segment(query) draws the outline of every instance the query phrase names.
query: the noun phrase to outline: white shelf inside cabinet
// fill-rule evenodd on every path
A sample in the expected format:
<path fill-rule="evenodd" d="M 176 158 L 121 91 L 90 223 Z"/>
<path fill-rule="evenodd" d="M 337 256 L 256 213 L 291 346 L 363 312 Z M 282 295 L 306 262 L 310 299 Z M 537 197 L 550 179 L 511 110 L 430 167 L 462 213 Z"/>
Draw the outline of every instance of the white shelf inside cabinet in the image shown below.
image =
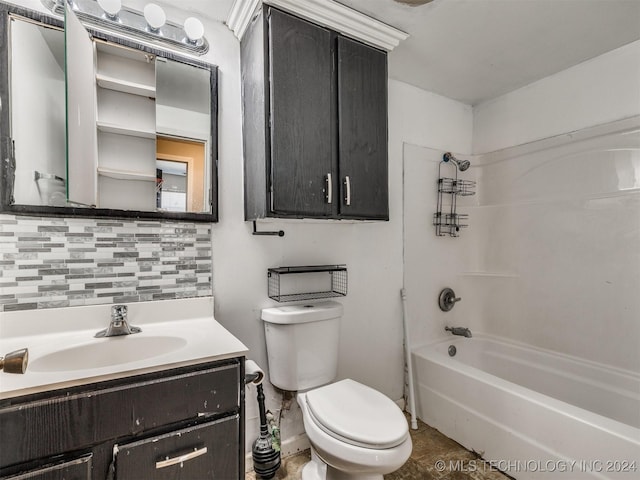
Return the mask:
<path fill-rule="evenodd" d="M 99 175 L 115 179 L 122 180 L 130 180 L 143 181 L 156 182 L 156 176 L 155 172 L 151 173 L 142 172 L 108 168 L 102 167 L 98 167 L 97 171 Z"/>
<path fill-rule="evenodd" d="M 150 98 L 155 98 L 156 94 L 156 90 L 155 86 L 127 80 L 110 76 L 99 73 L 96 76 L 96 81 L 99 87 L 115 91 L 137 95 Z"/>
<path fill-rule="evenodd" d="M 98 175 L 98 201 L 101 208 L 105 208 L 146 211 L 156 211 L 156 185 L 155 178 L 151 178 L 147 175 L 136 172 L 114 172 L 114 177 L 105 175 Z"/>
<path fill-rule="evenodd" d="M 155 88 L 155 63 L 154 56 L 147 53 L 125 47 L 102 43 L 101 41 L 96 41 L 97 56 L 96 73 L 97 77 L 101 77 L 113 79 L 117 82 L 120 80 L 134 84 L 148 86 Z"/>
<path fill-rule="evenodd" d="M 98 89 L 97 96 L 97 123 L 98 130 L 113 133 L 150 138 L 154 138 L 156 129 L 155 110 L 155 101 L 149 98 L 117 91 L 104 89 Z"/>
<path fill-rule="evenodd" d="M 103 132 L 145 138 L 152 139 L 156 139 L 156 134 L 155 130 L 147 130 L 120 125 L 111 123 L 102 122 L 98 121 L 97 126 L 98 130 Z"/>
<path fill-rule="evenodd" d="M 155 172 L 156 164 L 156 143 L 155 138 L 147 138 L 135 136 L 109 133 L 101 130 L 98 135 L 98 166 L 108 169 L 117 170 L 127 170 L 134 171 Z"/>

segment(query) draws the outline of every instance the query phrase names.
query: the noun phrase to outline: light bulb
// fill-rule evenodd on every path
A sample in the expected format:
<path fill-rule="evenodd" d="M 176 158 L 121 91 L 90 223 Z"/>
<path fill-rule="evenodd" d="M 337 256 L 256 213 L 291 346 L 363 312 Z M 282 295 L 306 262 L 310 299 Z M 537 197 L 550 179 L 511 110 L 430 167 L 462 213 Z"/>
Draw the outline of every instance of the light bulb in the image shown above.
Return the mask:
<path fill-rule="evenodd" d="M 97 0 L 99 5 L 108 16 L 114 17 L 118 14 L 121 9 L 122 5 L 121 0 Z"/>
<path fill-rule="evenodd" d="M 153 30 L 157 30 L 165 24 L 166 20 L 166 15 L 163 9 L 159 6 L 152 3 L 148 3 L 144 8 L 144 16 L 148 24 Z"/>
<path fill-rule="evenodd" d="M 204 27 L 201 21 L 194 17 L 190 17 L 185 20 L 184 25 L 184 30 L 188 39 L 192 42 L 196 42 L 202 38 L 204 34 Z"/>

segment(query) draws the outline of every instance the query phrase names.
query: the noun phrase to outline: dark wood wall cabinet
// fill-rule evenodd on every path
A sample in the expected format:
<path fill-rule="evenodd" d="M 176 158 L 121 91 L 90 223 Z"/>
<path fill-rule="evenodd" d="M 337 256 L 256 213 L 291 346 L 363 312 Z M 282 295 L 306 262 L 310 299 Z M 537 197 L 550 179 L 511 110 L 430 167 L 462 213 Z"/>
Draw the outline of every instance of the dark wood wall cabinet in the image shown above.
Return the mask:
<path fill-rule="evenodd" d="M 264 6 L 261 12 L 250 24 L 241 42 L 245 176 L 245 219 L 252 220 L 268 217 L 388 220 L 387 56 L 384 52 L 269 6 Z"/>
<path fill-rule="evenodd" d="M 243 358 L 222 361 L 75 387 L 0 401 L 0 479 L 75 480 L 126 480 L 159 479 L 201 480 L 207 478 L 231 479 L 244 477 L 244 415 Z"/>

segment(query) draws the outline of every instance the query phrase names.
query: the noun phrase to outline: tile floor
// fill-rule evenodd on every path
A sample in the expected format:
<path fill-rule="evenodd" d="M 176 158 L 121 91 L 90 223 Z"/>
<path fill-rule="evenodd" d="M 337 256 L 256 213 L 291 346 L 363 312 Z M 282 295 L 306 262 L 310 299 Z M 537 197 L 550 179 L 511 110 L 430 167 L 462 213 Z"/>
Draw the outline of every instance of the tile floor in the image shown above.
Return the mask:
<path fill-rule="evenodd" d="M 474 454 L 428 425 L 418 420 L 418 430 L 410 430 L 413 443 L 413 451 L 411 456 L 402 468 L 395 472 L 385 476 L 385 480 L 506 480 L 511 478 L 493 469 Z M 300 480 L 302 467 L 310 459 L 308 450 L 282 460 L 281 467 L 274 478 L 278 480 Z M 245 480 L 256 480 L 254 472 L 247 474 Z"/>

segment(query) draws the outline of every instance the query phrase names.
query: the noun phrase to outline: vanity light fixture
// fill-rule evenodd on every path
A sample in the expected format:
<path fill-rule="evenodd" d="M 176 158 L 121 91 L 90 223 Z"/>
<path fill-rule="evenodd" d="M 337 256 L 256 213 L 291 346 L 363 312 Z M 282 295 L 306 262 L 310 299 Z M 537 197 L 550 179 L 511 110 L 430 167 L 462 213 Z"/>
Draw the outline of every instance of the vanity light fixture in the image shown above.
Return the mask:
<path fill-rule="evenodd" d="M 65 16 L 65 2 L 86 27 L 107 33 L 117 32 L 157 46 L 179 50 L 198 55 L 202 55 L 208 52 L 209 48 L 208 40 L 204 36 L 204 27 L 201 21 L 193 17 L 188 18 L 183 25 L 167 20 L 166 12 L 159 5 L 152 3 L 146 5 L 143 12 L 122 5 L 122 0 L 41 0 L 42 4 L 55 14 Z"/>
<path fill-rule="evenodd" d="M 197 43 L 204 35 L 204 27 L 201 21 L 194 17 L 190 17 L 185 20 L 184 25 L 184 30 L 190 42 Z"/>
<path fill-rule="evenodd" d="M 166 15 L 163 9 L 159 5 L 152 3 L 148 3 L 144 8 L 144 17 L 147 23 L 150 28 L 154 33 L 158 32 L 160 28 L 164 26 L 166 22 Z"/>
<path fill-rule="evenodd" d="M 107 16 L 111 19 L 115 19 L 122 8 L 122 4 L 121 0 L 97 0 L 99 6 L 103 9 Z"/>

